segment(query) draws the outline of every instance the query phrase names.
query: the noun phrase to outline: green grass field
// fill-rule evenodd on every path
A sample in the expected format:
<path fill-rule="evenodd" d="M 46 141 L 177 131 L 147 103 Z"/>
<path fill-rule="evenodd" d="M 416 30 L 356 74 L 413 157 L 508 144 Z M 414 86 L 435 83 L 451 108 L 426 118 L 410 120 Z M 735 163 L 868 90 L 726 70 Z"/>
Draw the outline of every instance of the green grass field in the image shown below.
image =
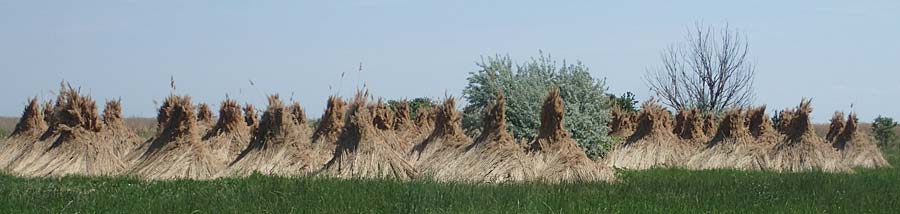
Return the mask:
<path fill-rule="evenodd" d="M 4 175 L 0 179 L 0 213 L 111 213 L 127 212 L 146 213 L 222 213 L 245 212 L 256 213 L 323 212 L 331 213 L 364 212 L 395 213 L 465 212 L 515 213 L 554 212 L 561 213 L 584 212 L 633 212 L 694 213 L 701 212 L 724 213 L 736 212 L 849 213 L 871 212 L 896 213 L 900 206 L 900 169 L 859 170 L 856 174 L 797 173 L 744 172 L 728 170 L 694 171 L 667 169 L 621 172 L 619 183 L 587 183 L 552 185 L 534 184 L 482 185 L 436 183 L 423 181 L 401 182 L 382 180 L 344 180 L 317 178 L 280 178 L 260 176 L 238 179 L 233 178 L 208 181 L 145 181 L 129 178 L 97 178 L 77 177 L 55 178 L 20 178 Z M 898 165 L 898 151 L 886 154 L 894 165 Z"/>

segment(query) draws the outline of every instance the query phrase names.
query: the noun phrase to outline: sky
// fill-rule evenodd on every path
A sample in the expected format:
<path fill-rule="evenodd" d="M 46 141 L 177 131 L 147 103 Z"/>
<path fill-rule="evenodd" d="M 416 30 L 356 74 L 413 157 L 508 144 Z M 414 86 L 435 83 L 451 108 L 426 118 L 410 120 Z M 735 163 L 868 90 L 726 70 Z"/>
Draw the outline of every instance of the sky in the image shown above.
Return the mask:
<path fill-rule="evenodd" d="M 470 72 L 478 71 L 476 64 L 482 57 L 504 53 L 520 63 L 543 52 L 558 60 L 582 61 L 596 78 L 605 79 L 611 93 L 634 92 L 641 101 L 653 96 L 642 78 L 648 70 L 659 67 L 661 50 L 684 39 L 688 29 L 698 23 L 719 26 L 727 24 L 747 36 L 750 47 L 750 57 L 757 67 L 755 104 L 780 109 L 796 106 L 803 97 L 812 98 L 814 122 L 826 122 L 834 111 L 856 111 L 864 122 L 880 115 L 900 117 L 900 1 L 838 1 L 834 0 L 796 1 L 490 1 L 467 0 L 451 1 L 45 1 L 40 0 L 18 1 L 0 0 L 0 116 L 19 116 L 29 96 L 50 100 L 63 79 L 100 102 L 121 97 L 125 116 L 154 117 L 158 103 L 170 94 L 169 81 L 174 76 L 177 93 L 191 95 L 194 101 L 209 103 L 215 108 L 226 96 L 264 108 L 267 94 L 277 93 L 286 99 L 300 101 L 312 118 L 322 115 L 328 95 L 352 96 L 355 89 L 365 84 L 374 95 L 388 99 L 426 97 L 460 96 Z"/>

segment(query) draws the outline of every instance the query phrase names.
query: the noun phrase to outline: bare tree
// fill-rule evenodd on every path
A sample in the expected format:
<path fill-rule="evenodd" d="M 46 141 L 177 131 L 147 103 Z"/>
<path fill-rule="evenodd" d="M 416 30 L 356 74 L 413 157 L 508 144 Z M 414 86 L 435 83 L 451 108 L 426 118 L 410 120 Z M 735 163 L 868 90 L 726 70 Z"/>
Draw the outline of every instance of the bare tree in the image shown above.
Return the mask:
<path fill-rule="evenodd" d="M 748 60 L 749 45 L 745 38 L 736 31 L 728 28 L 716 29 L 711 26 L 702 26 L 698 24 L 689 32 L 686 42 L 671 46 L 663 51 L 662 58 L 663 67 L 653 70 L 648 70 L 646 81 L 650 88 L 664 104 L 676 109 L 695 107 L 705 112 L 720 112 L 729 107 L 750 105 L 754 96 L 753 89 L 753 82 L 755 74 L 755 65 Z"/>

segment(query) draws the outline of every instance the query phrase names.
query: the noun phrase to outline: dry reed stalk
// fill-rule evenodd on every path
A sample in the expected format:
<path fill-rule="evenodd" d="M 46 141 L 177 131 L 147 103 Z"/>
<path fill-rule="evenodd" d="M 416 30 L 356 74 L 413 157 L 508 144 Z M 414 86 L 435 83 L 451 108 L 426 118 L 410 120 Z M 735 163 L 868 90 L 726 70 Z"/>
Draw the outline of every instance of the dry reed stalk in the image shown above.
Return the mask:
<path fill-rule="evenodd" d="M 839 134 L 842 133 L 845 125 L 845 121 L 843 119 L 843 113 L 836 110 L 830 122 L 829 130 L 826 135 L 826 141 L 834 143 L 836 141 Z"/>
<path fill-rule="evenodd" d="M 37 98 L 30 98 L 28 103 L 24 109 L 23 113 L 10 136 L 7 138 L 0 141 L 0 169 L 7 169 L 10 163 L 20 156 L 30 145 L 39 140 L 40 136 L 46 131 L 48 127 L 45 119 L 44 112 L 40 109 Z"/>
<path fill-rule="evenodd" d="M 535 178 L 534 164 L 533 159 L 527 155 L 522 146 L 518 145 L 512 135 L 508 134 L 505 113 L 506 103 L 504 95 L 500 93 L 493 104 L 487 107 L 483 117 L 483 131 L 473 144 L 466 147 L 466 151 L 458 158 L 449 163 L 447 167 L 453 170 L 442 171 L 446 173 L 435 177 L 448 181 L 479 182 L 488 183 L 521 182 Z"/>
<path fill-rule="evenodd" d="M 377 129 L 384 130 L 392 130 L 394 127 L 394 123 L 395 119 L 394 112 L 384 103 L 382 99 L 378 99 L 378 100 L 375 104 L 368 107 L 370 112 L 374 113 L 373 123 Z"/>
<path fill-rule="evenodd" d="M 624 110 L 617 106 L 614 106 L 611 111 L 612 120 L 610 123 L 610 135 L 617 137 L 625 138 L 631 135 L 634 131 L 635 125 L 634 121 L 636 118 L 636 114 Z"/>
<path fill-rule="evenodd" d="M 246 176 L 256 172 L 268 175 L 291 176 L 301 176 L 310 175 L 321 168 L 325 159 L 322 154 L 314 150 L 310 141 L 311 128 L 305 123 L 299 124 L 298 119 L 303 115 L 294 115 L 291 107 L 285 107 L 276 94 L 268 97 L 268 108 L 263 114 L 259 126 L 254 133 L 249 144 L 229 166 L 223 175 L 232 176 Z"/>
<path fill-rule="evenodd" d="M 409 153 L 415 142 L 414 143 L 415 136 L 411 136 L 406 130 L 397 130 L 398 126 L 403 124 L 394 123 L 398 120 L 394 110 L 393 110 L 380 99 L 374 104 L 367 105 L 369 112 L 373 114 L 373 124 L 376 129 L 384 138 L 392 148 L 400 154 L 404 156 Z M 411 127 L 408 123 L 404 126 Z"/>
<path fill-rule="evenodd" d="M 774 140 L 764 140 L 760 141 L 759 138 L 762 138 L 776 135 L 777 134 L 771 121 L 769 116 L 766 112 L 766 106 L 765 105 L 758 107 L 749 109 L 747 113 L 747 120 L 751 135 L 758 139 L 757 141 L 763 143 L 775 143 L 774 137 L 771 138 Z"/>
<path fill-rule="evenodd" d="M 393 109 L 394 119 L 393 125 L 394 130 L 398 131 L 398 133 L 409 133 L 414 131 L 415 125 L 411 118 L 410 113 L 410 109 L 409 105 L 407 101 L 400 101 L 396 108 Z"/>
<path fill-rule="evenodd" d="M 212 125 L 215 121 L 213 114 L 209 105 L 205 103 L 202 103 L 198 105 L 198 113 L 197 117 L 198 121 L 204 125 Z"/>
<path fill-rule="evenodd" d="M 714 136 L 717 134 L 718 128 L 718 121 L 716 117 L 716 115 L 709 113 L 704 113 L 701 119 L 702 121 L 702 128 L 705 136 L 710 137 L 710 136 Z"/>
<path fill-rule="evenodd" d="M 698 147 L 687 143 L 681 142 L 673 132 L 671 127 L 672 121 L 671 114 L 655 101 L 651 100 L 643 103 L 642 111 L 639 117 L 636 131 L 624 143 L 616 145 L 613 149 L 607 156 L 607 164 L 613 167 L 619 168 L 636 169 L 647 169 L 653 167 L 672 167 L 683 166 L 689 158 L 698 152 Z"/>
<path fill-rule="evenodd" d="M 394 130 L 397 136 L 398 142 L 406 146 L 401 153 L 402 155 L 407 156 L 414 145 L 425 140 L 428 135 L 420 133 L 419 128 L 411 118 L 408 101 L 401 101 L 394 111 Z"/>
<path fill-rule="evenodd" d="M 836 136 L 832 146 L 840 152 L 842 163 L 850 167 L 872 168 L 887 167 L 891 166 L 885 158 L 871 136 L 859 130 L 857 114 L 850 113 L 845 125 L 840 133 Z"/>
<path fill-rule="evenodd" d="M 318 126 L 313 135 L 312 141 L 315 148 L 321 152 L 326 153 L 333 153 L 335 148 L 336 148 L 338 139 L 344 130 L 347 111 L 347 103 L 340 97 L 334 96 L 330 96 L 327 101 L 326 109 L 321 118 Z"/>
<path fill-rule="evenodd" d="M 804 99 L 796 109 L 790 109 L 782 112 L 782 120 L 780 129 L 786 136 L 779 142 L 775 144 L 769 152 L 769 157 L 767 169 L 782 172 L 795 172 L 815 170 L 819 170 L 827 172 L 852 172 L 851 169 L 839 161 L 840 157 L 839 153 L 829 145 L 826 144 L 824 139 L 816 135 L 814 130 L 810 121 L 810 114 L 812 110 L 809 100 Z"/>
<path fill-rule="evenodd" d="M 464 133 L 462 128 L 461 115 L 455 108 L 456 102 L 454 97 L 447 97 L 441 106 L 434 110 L 435 121 L 433 130 L 424 141 L 415 145 L 410 153 L 408 159 L 412 161 L 418 170 L 423 173 L 423 176 L 427 176 L 437 180 L 444 180 L 443 175 L 448 173 L 443 171 L 451 169 L 446 167 L 448 163 L 459 157 L 465 150 L 465 146 L 469 145 L 473 142 Z"/>
<path fill-rule="evenodd" d="M 431 134 L 434 130 L 435 123 L 437 114 L 436 115 L 437 107 L 430 107 L 419 108 L 416 113 L 417 116 L 415 120 L 415 126 L 417 127 L 417 131 L 421 134 L 426 136 Z"/>
<path fill-rule="evenodd" d="M 217 158 L 219 162 L 228 163 L 236 159 L 242 150 L 247 147 L 251 139 L 250 127 L 246 125 L 245 119 L 242 114 L 241 108 L 237 102 L 230 99 L 225 99 L 220 106 L 218 122 L 203 136 L 202 141 L 211 148 L 211 153 Z"/>
<path fill-rule="evenodd" d="M 681 109 L 675 117 L 675 122 L 674 133 L 683 140 L 687 141 L 688 143 L 701 145 L 706 143 L 708 139 L 704 129 L 704 123 L 702 114 L 699 109 L 694 108 L 692 109 Z"/>
<path fill-rule="evenodd" d="M 290 112 L 293 117 L 294 122 L 299 125 L 307 125 L 308 121 L 306 114 L 304 110 L 301 105 L 297 102 L 293 102 L 289 107 Z"/>
<path fill-rule="evenodd" d="M 54 111 L 54 106 L 52 101 L 49 100 L 45 102 L 41 107 L 43 113 L 45 124 L 48 124 L 46 125 L 52 124 L 52 115 Z"/>
<path fill-rule="evenodd" d="M 780 112 L 779 113 L 779 117 L 778 125 L 776 129 L 779 133 L 787 135 L 791 132 L 791 121 L 795 118 L 797 113 L 795 111 L 797 110 L 789 109 L 785 109 Z"/>
<path fill-rule="evenodd" d="M 250 127 L 251 133 L 253 133 L 258 126 L 259 124 L 259 116 L 256 111 L 255 107 L 251 104 L 247 103 L 243 109 L 244 113 L 244 121 L 247 126 Z"/>
<path fill-rule="evenodd" d="M 729 169 L 752 170 L 762 170 L 766 165 L 767 158 L 768 144 L 757 143 L 750 130 L 750 122 L 748 124 L 749 114 L 745 114 L 743 109 L 738 108 L 730 110 L 726 113 L 719 126 L 718 133 L 714 139 L 710 142 L 707 148 L 691 158 L 687 164 L 689 168 L 696 169 Z"/>
<path fill-rule="evenodd" d="M 206 133 L 210 131 L 216 121 L 210 108 L 208 104 L 204 103 L 200 103 L 197 107 L 197 125 L 201 133 Z"/>
<path fill-rule="evenodd" d="M 366 104 L 369 93 L 358 91 L 349 107 L 348 113 L 349 119 L 346 123 L 345 131 L 340 136 L 333 157 L 325 166 L 322 172 L 326 175 L 342 178 L 380 178 L 404 180 L 408 180 L 418 177 L 418 172 L 403 156 L 390 146 L 383 132 L 376 128 L 375 113 L 369 109 Z"/>
<path fill-rule="evenodd" d="M 12 137 L 17 136 L 22 136 L 38 134 L 43 132 L 47 129 L 47 125 L 44 119 L 44 114 L 41 110 L 37 99 L 36 97 L 30 99 L 27 105 L 23 111 L 23 113 L 10 136 Z"/>
<path fill-rule="evenodd" d="M 107 100 L 103 113 L 103 118 L 102 118 L 104 126 L 101 135 L 102 141 L 111 142 L 119 156 L 124 158 L 128 153 L 132 151 L 142 143 L 143 139 L 133 132 L 125 123 L 122 114 L 121 99 Z"/>
<path fill-rule="evenodd" d="M 756 143 L 770 151 L 773 146 L 782 140 L 784 136 L 774 129 L 775 128 L 770 118 L 771 118 L 766 112 L 766 106 L 765 105 L 755 108 L 751 108 L 748 112 L 748 117 L 750 132 L 754 138 Z M 766 154 L 766 161 L 770 160 L 769 154 Z"/>
<path fill-rule="evenodd" d="M 568 182 L 599 181 L 615 181 L 615 170 L 605 165 L 597 163 L 591 160 L 569 135 L 564 126 L 564 110 L 563 101 L 558 88 L 552 88 L 543 104 L 541 114 L 541 123 L 537 137 L 531 144 L 529 155 L 533 159 L 535 174 L 534 180 L 553 183 Z"/>
<path fill-rule="evenodd" d="M 24 176 L 54 176 L 77 175 L 116 175 L 122 172 L 126 166 L 121 159 L 121 155 L 113 143 L 105 140 L 105 133 L 101 132 L 104 128 L 99 115 L 95 101 L 88 96 L 81 95 L 79 91 L 67 84 L 61 91 L 57 105 L 53 113 L 55 118 L 54 128 L 48 129 L 54 132 L 46 132 L 40 141 L 31 144 L 32 146 L 27 154 L 23 153 L 10 167 L 14 173 Z"/>
<path fill-rule="evenodd" d="M 224 165 L 211 151 L 209 146 L 201 141 L 201 133 L 194 107 L 191 103 L 191 97 L 185 96 L 169 95 L 159 110 L 158 123 L 159 130 L 157 135 L 143 144 L 129 156 L 135 161 L 129 172 L 136 175 L 151 179 L 210 179 L 215 178 L 217 173 L 223 169 Z"/>

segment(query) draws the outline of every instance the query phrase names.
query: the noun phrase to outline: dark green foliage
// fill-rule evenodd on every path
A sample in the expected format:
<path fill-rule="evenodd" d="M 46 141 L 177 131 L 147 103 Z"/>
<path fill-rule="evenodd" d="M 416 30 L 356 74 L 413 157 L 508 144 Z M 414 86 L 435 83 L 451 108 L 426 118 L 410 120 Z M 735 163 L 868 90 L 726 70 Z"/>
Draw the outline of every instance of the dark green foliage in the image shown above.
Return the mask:
<path fill-rule="evenodd" d="M 418 109 L 427 108 L 437 105 L 437 102 L 430 98 L 426 97 L 418 97 L 420 98 L 415 98 L 411 100 L 390 100 L 386 103 L 393 109 L 396 109 L 398 105 L 399 105 L 401 101 L 405 101 L 408 103 L 409 107 L 410 119 L 415 120 L 417 116 Z"/>
<path fill-rule="evenodd" d="M 897 134 L 895 129 L 899 124 L 889 117 L 878 116 L 873 122 L 872 126 L 872 130 L 873 134 L 881 147 L 886 148 L 890 148 L 896 146 L 898 138 Z"/>
<path fill-rule="evenodd" d="M 0 129 L 0 139 L 3 139 L 8 137 L 10 133 L 9 131 L 4 129 Z"/>
<path fill-rule="evenodd" d="M 229 178 L 210 181 L 145 181 L 129 178 L 98 178 L 76 177 L 54 178 L 20 178 L 0 174 L 0 213 L 734 213 L 896 213 L 900 198 L 900 168 L 860 169 L 854 174 L 752 172 L 729 170 L 692 171 L 677 169 L 660 169 L 621 172 L 617 183 L 527 184 L 482 185 L 417 181 L 403 183 L 389 180 L 348 180 L 313 178 L 283 178 L 255 175 L 245 178 Z M 885 154 L 894 166 L 899 165 L 896 153 Z"/>
<path fill-rule="evenodd" d="M 773 127 L 777 127 L 776 128 L 781 126 L 782 119 L 781 117 L 781 113 L 784 111 L 779 110 L 775 110 L 773 116 L 772 114 L 771 119 Z"/>
<path fill-rule="evenodd" d="M 463 92 L 467 105 L 463 110 L 463 127 L 470 136 L 476 136 L 480 134 L 483 110 L 495 100 L 498 93 L 504 93 L 507 101 L 507 117 L 508 131 L 518 139 L 532 140 L 538 135 L 537 131 L 540 126 L 540 113 L 543 101 L 551 88 L 558 87 L 565 104 L 565 126 L 573 138 L 589 157 L 596 159 L 600 157 L 610 149 L 613 141 L 607 134 L 609 130 L 607 125 L 610 120 L 609 111 L 609 97 L 605 95 L 606 88 L 604 80 L 593 78 L 589 72 L 587 66 L 579 62 L 570 64 L 565 61 L 558 63 L 549 56 L 542 53 L 538 57 L 521 64 L 514 64 L 508 56 L 498 56 L 484 58 L 478 65 L 479 70 L 470 74 L 467 85 Z"/>
<path fill-rule="evenodd" d="M 635 112 L 639 111 L 638 106 L 638 100 L 636 99 L 634 94 L 630 92 L 626 92 L 621 95 L 617 97 L 617 96 L 613 94 L 608 94 L 609 98 L 610 96 L 610 101 L 623 110 L 630 112 Z"/>

